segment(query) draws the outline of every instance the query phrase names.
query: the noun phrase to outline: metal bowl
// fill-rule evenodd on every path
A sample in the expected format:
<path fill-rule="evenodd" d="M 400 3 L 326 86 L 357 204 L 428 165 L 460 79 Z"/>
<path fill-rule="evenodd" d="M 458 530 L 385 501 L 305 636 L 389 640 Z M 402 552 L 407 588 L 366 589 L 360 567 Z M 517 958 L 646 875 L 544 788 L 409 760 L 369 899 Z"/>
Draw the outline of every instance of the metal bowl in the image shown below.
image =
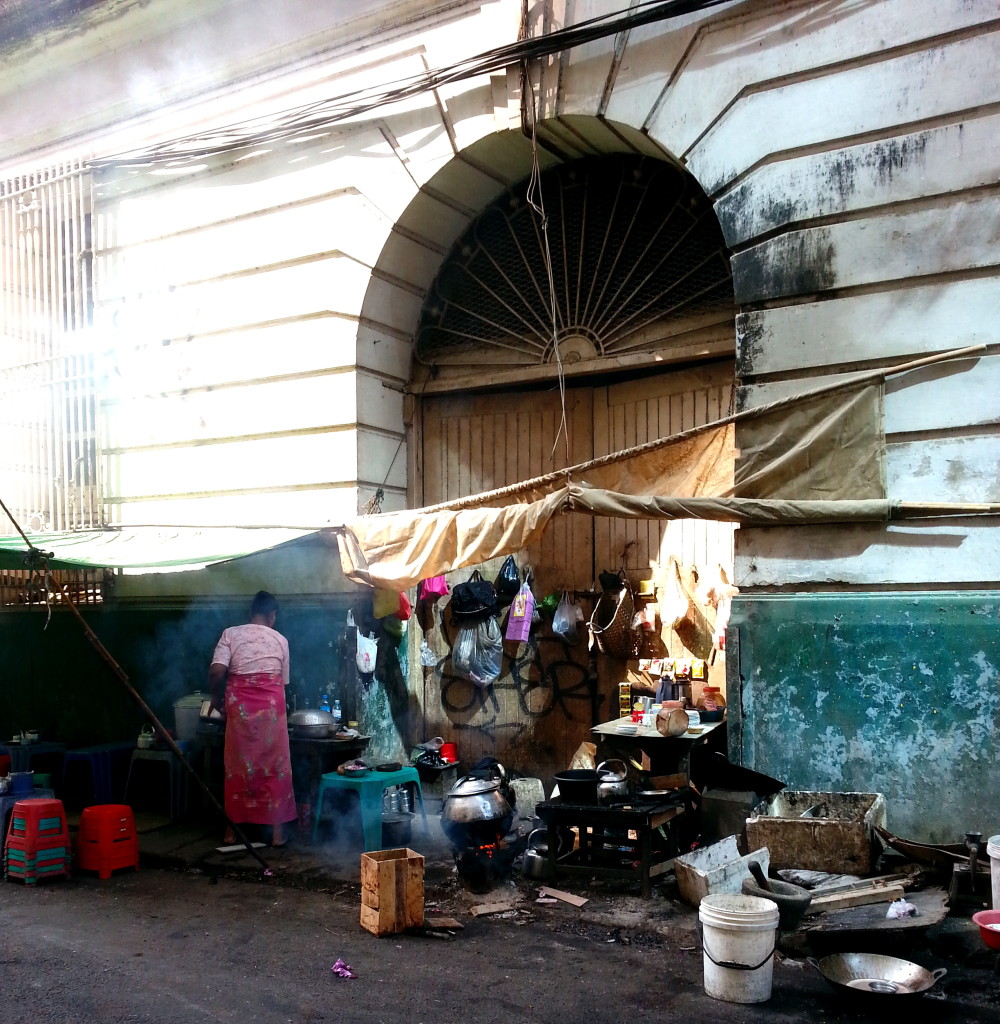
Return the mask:
<path fill-rule="evenodd" d="M 840 953 L 826 956 L 818 961 L 810 957 L 808 962 L 817 969 L 827 982 L 844 995 L 913 995 L 925 992 L 947 973 L 945 968 L 940 968 L 932 972 L 912 962 L 884 955 L 864 953 Z"/>
<path fill-rule="evenodd" d="M 338 727 L 336 721 L 331 713 L 316 709 L 304 709 L 291 713 L 288 717 L 289 728 L 294 736 L 301 738 L 328 738 L 333 736 Z"/>

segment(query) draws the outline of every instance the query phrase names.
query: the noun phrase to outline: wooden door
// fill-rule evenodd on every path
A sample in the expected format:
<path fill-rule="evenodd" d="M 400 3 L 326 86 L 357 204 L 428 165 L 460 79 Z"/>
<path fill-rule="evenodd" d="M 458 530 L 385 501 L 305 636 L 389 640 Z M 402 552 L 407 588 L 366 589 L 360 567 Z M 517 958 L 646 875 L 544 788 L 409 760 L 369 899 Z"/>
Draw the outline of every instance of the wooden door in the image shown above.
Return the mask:
<path fill-rule="evenodd" d="M 605 387 L 571 386 L 565 394 L 569 449 L 559 431 L 561 417 L 559 389 L 504 394 L 465 394 L 425 399 L 422 409 L 420 502 L 426 505 L 504 486 L 720 417 L 727 412 L 732 379 L 731 363 L 696 371 L 670 374 Z M 572 646 L 553 636 L 547 625 L 535 630 L 525 645 L 506 644 L 503 676 L 485 691 L 452 674 L 449 652 L 456 632 L 446 612 L 436 608 L 425 636 L 437 664 L 412 667 L 422 738 L 438 735 L 457 742 L 463 764 L 493 755 L 511 769 L 545 777 L 566 766 L 595 723 L 616 715 L 616 687 L 625 666 L 590 659 L 584 622 L 580 624 L 578 643 Z M 622 522 L 570 515 L 558 518 L 539 543 L 517 557 L 520 565 L 531 564 L 535 597 L 572 590 L 587 618 L 593 607 L 592 589 L 597 570 L 619 566 L 624 545 L 632 539 L 626 565 L 635 570 L 671 552 L 682 561 L 731 560 L 732 530 L 715 524 Z M 481 567 L 484 577 L 494 579 L 502 559 Z M 468 578 L 471 568 L 450 574 L 452 584 Z"/>

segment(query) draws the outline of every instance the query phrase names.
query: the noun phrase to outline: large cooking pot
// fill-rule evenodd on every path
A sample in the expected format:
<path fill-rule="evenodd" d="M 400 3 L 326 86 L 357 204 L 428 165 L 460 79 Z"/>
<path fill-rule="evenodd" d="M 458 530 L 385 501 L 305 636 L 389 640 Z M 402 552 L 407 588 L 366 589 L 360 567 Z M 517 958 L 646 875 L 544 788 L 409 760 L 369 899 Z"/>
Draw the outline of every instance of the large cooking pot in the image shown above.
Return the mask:
<path fill-rule="evenodd" d="M 444 800 L 441 813 L 442 829 L 455 846 L 463 847 L 484 845 L 495 842 L 509 832 L 515 812 L 502 791 L 503 780 L 499 777 L 483 778 L 464 776 L 455 783 Z"/>
<path fill-rule="evenodd" d="M 337 729 L 336 721 L 331 713 L 317 709 L 302 709 L 288 714 L 288 721 L 289 729 L 295 737 L 320 739 L 332 737 Z"/>
<path fill-rule="evenodd" d="M 842 994 L 854 997 L 864 996 L 913 995 L 927 991 L 943 976 L 947 973 L 945 968 L 940 968 L 932 972 L 914 963 L 886 955 L 863 953 L 840 953 L 826 956 L 818 961 L 813 958 L 806 959 L 833 988 Z"/>

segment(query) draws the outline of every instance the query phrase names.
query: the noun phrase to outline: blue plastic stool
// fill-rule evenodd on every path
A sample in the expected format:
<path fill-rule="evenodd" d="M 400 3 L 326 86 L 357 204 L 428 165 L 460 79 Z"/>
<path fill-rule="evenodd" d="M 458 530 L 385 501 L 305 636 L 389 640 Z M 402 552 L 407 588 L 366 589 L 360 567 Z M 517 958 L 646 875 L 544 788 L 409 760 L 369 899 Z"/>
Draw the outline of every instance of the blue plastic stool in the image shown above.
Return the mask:
<path fill-rule="evenodd" d="M 319 825 L 326 790 L 349 790 L 359 793 L 364 848 L 365 852 L 383 849 L 382 836 L 383 795 L 385 790 L 400 785 L 415 785 L 426 834 L 427 821 L 419 775 L 415 767 L 404 767 L 394 772 L 371 771 L 360 778 L 346 776 L 333 772 L 322 775 L 319 784 L 312 833 L 312 843 L 317 841 Z"/>
<path fill-rule="evenodd" d="M 93 799 L 92 804 L 110 804 L 114 802 L 113 784 L 115 761 L 131 754 L 135 747 L 134 740 L 125 742 L 96 745 L 67 751 L 63 763 L 63 792 L 67 787 L 67 779 L 70 765 L 74 763 L 84 763 L 90 768 Z"/>
<path fill-rule="evenodd" d="M 133 773 L 137 762 L 157 762 L 166 764 L 169 801 L 169 811 L 172 821 L 182 817 L 186 811 L 188 787 L 188 776 L 176 755 L 170 750 L 137 749 L 132 754 L 123 803 L 128 803 L 129 788 L 133 781 Z M 179 746 L 184 750 L 184 742 L 179 742 Z"/>

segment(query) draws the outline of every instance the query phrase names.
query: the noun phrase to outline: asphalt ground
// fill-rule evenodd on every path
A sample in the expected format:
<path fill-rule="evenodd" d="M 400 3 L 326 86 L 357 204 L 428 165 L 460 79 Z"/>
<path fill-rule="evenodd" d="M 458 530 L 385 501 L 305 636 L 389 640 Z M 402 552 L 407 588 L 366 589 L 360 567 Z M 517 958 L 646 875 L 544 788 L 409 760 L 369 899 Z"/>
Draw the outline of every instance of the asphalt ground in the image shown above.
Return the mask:
<path fill-rule="evenodd" d="M 927 995 L 842 997 L 798 955 L 776 956 L 770 1000 L 753 1006 L 707 998 L 694 910 L 678 900 L 669 875 L 650 900 L 639 900 L 633 883 L 566 885 L 589 901 L 583 906 L 536 904 L 538 883 L 503 883 L 487 894 L 470 894 L 460 885 L 437 845 L 429 846 L 425 884 L 429 920 L 448 914 L 465 926 L 442 939 L 408 934 L 377 938 L 359 927 L 358 855 L 342 851 L 342 865 L 319 871 L 316 863 L 335 864 L 331 852 L 296 844 L 283 851 L 266 851 L 274 873 L 268 879 L 245 853 L 227 859 L 214 853 L 212 834 L 180 843 L 184 830 L 154 829 L 142 840 L 148 852 L 152 833 L 173 854 L 146 852 L 140 872 L 120 871 L 106 881 L 82 872 L 30 886 L 17 882 L 0 883 L 0 1024 L 263 1022 L 371 1022 L 435 1024 L 538 1022 L 755 1021 L 881 1021 L 904 1012 L 915 1021 L 996 1022 L 1000 1014 L 1000 954 L 984 949 L 965 912 L 954 913 L 905 955 L 928 969 L 947 967 L 948 973 Z M 357 977 L 341 978 L 330 969 L 340 958 Z M 504 908 L 478 917 L 471 911 L 487 902 Z"/>

